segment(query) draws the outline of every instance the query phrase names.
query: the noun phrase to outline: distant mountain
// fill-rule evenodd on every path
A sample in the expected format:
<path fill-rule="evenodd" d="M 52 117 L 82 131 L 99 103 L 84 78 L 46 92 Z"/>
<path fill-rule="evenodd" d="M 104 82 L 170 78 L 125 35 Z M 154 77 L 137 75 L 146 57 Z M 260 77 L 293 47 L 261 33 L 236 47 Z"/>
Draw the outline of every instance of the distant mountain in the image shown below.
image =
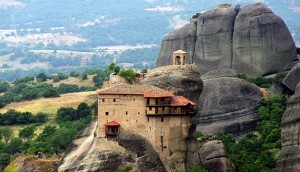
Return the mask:
<path fill-rule="evenodd" d="M 139 44 L 159 44 L 162 38 L 173 30 L 183 25 L 188 22 L 193 14 L 215 8 L 220 4 L 225 3 L 233 4 L 232 6 L 240 5 L 242 7 L 249 3 L 262 2 L 268 6 L 278 15 L 283 18 L 290 30 L 299 47 L 300 45 L 300 23 L 298 22 L 300 15 L 300 1 L 294 0 L 218 0 L 211 1 L 197 0 L 178 0 L 174 1 L 158 0 L 100 0 L 102 1 L 88 0 L 75 1 L 69 0 L 52 1 L 46 0 L 11 0 L 0 3 L 1 12 L 0 17 L 0 30 L 5 33 L 3 30 L 17 30 L 17 35 L 25 35 L 28 33 L 56 33 L 73 35 L 88 41 L 78 46 L 93 47 L 104 45 L 121 45 L 128 44 L 132 45 Z M 2 33 L 2 39 L 6 35 Z"/>

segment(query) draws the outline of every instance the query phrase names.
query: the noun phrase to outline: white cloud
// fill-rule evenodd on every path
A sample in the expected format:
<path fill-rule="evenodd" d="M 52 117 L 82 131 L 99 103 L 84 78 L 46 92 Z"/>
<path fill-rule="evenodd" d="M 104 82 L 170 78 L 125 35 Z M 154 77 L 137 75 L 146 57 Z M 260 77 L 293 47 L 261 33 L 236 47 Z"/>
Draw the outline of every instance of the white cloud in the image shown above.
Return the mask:
<path fill-rule="evenodd" d="M 288 8 L 295 12 L 300 13 L 300 1 L 294 0 L 286 0 L 284 1 L 288 4 Z"/>
<path fill-rule="evenodd" d="M 182 7 L 174 6 L 170 6 L 162 7 L 158 6 L 154 8 L 147 8 L 143 10 L 149 11 L 153 11 L 166 12 L 177 12 L 184 11 L 184 8 Z"/>
<path fill-rule="evenodd" d="M 177 29 L 188 23 L 189 23 L 189 22 L 182 19 L 180 15 L 175 15 L 169 23 L 169 28 L 176 29 Z"/>
<path fill-rule="evenodd" d="M 149 3 L 153 3 L 157 1 L 158 0 L 144 0 Z"/>
<path fill-rule="evenodd" d="M 0 9 L 2 8 L 6 9 L 6 8 L 19 6 L 20 7 L 24 7 L 25 5 L 24 3 L 14 0 L 0 0 Z"/>

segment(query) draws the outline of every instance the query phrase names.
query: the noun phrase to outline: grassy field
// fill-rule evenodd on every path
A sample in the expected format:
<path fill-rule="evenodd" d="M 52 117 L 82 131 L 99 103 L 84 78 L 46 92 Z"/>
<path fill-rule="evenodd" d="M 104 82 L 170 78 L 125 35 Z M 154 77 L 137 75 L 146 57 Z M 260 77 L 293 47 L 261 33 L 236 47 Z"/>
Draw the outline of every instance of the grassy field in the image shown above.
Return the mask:
<path fill-rule="evenodd" d="M 33 112 L 31 113 L 35 114 L 38 112 L 42 112 L 46 113 L 50 115 L 49 118 L 50 120 L 45 124 L 41 125 L 36 128 L 35 134 L 38 135 L 47 124 L 52 124 L 56 125 L 53 120 L 57 111 L 60 107 L 70 107 L 77 108 L 77 106 L 82 102 L 84 102 L 91 106 L 97 99 L 97 96 L 94 91 L 91 92 L 84 92 L 74 93 L 64 94 L 59 97 L 55 98 L 43 98 L 35 100 L 8 104 L 8 105 L 1 109 L 0 108 L 0 113 L 3 113 L 10 109 L 14 109 L 18 111 L 25 112 Z M 21 129 L 29 125 L 15 125 L 10 127 L 14 130 L 14 136 L 17 137 Z"/>
<path fill-rule="evenodd" d="M 53 82 L 52 80 L 48 80 L 47 83 L 49 83 L 53 84 L 54 87 L 56 87 L 60 84 L 62 83 L 69 84 L 78 85 L 79 87 L 86 86 L 94 86 L 93 77 L 95 75 L 89 75 L 87 80 L 81 80 L 81 78 L 69 77 L 68 79 L 62 80 L 58 82 L 54 83 Z"/>
<path fill-rule="evenodd" d="M 5 106 L 4 108 L 0 109 L 0 113 L 3 113 L 10 109 L 14 109 L 18 111 L 25 112 L 30 112 L 34 114 L 38 113 L 39 112 L 43 112 L 49 114 L 49 119 L 53 119 L 57 111 L 60 107 L 71 107 L 76 108 L 81 102 L 85 102 L 89 105 L 93 104 L 97 99 L 97 96 L 94 91 L 90 92 L 84 92 L 74 93 L 64 94 L 59 97 L 53 98 L 43 98 L 35 100 L 12 103 Z"/>

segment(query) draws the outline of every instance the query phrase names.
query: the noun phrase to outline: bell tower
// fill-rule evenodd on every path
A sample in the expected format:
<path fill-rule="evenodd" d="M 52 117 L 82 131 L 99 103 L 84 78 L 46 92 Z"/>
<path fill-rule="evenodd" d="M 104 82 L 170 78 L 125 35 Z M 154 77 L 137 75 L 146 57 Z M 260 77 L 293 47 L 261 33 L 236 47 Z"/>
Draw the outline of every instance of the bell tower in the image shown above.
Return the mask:
<path fill-rule="evenodd" d="M 187 54 L 186 52 L 179 49 L 180 50 L 178 50 L 174 52 L 173 53 L 173 65 L 185 65 L 186 63 L 186 54 Z"/>

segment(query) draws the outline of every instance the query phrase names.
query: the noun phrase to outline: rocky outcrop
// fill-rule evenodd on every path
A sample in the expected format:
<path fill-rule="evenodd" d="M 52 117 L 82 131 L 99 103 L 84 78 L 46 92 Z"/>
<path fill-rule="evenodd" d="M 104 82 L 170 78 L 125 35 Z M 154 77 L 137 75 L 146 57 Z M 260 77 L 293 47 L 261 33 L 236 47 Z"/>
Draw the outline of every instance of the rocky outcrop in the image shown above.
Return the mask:
<path fill-rule="evenodd" d="M 292 69 L 284 79 L 282 83 L 292 91 L 295 92 L 296 87 L 299 82 L 300 84 L 300 63 L 299 63 L 292 68 Z"/>
<path fill-rule="evenodd" d="M 16 155 L 16 156 L 9 166 L 6 167 L 6 169 L 4 169 L 4 172 L 9 172 L 13 171 L 22 172 L 45 172 L 43 171 L 52 172 L 57 172 L 57 171 L 59 164 L 59 157 L 54 156 L 49 158 L 43 157 L 45 158 L 34 157 L 31 155 L 32 156 L 27 156 L 20 154 L 18 155 Z"/>
<path fill-rule="evenodd" d="M 283 115 L 281 123 L 282 127 L 281 135 L 282 145 L 282 149 L 279 157 L 277 161 L 276 171 L 279 172 L 295 172 L 300 171 L 300 138 L 299 140 L 300 132 L 300 84 L 298 84 L 296 90 L 295 95 L 290 98 L 287 105 L 287 108 Z"/>
<path fill-rule="evenodd" d="M 197 22 L 197 39 L 195 45 L 195 56 L 192 61 L 197 64 L 200 68 L 200 72 L 208 71 L 221 68 L 231 68 L 232 64 L 232 39 L 234 23 L 236 12 L 233 8 L 216 8 L 218 9 L 211 10 L 204 13 L 199 16 Z"/>
<path fill-rule="evenodd" d="M 199 68 L 201 74 L 214 69 L 227 68 L 235 69 L 239 73 L 244 73 L 253 76 L 263 76 L 281 71 L 290 70 L 297 60 L 295 45 L 288 29 L 282 19 L 273 13 L 271 10 L 261 3 L 249 5 L 241 9 L 237 12 L 231 7 L 223 6 L 216 9 L 205 12 L 198 17 L 196 21 L 192 19 L 191 23 L 175 31 L 163 39 L 157 62 L 157 66 L 162 66 L 172 64 L 172 52 L 181 49 L 187 52 L 187 63 L 194 62 Z"/>
<path fill-rule="evenodd" d="M 203 91 L 199 99 L 199 111 L 197 117 L 197 130 L 207 134 L 212 133 L 216 133 L 221 132 L 238 134 L 254 129 L 258 120 L 257 112 L 259 104 L 259 102 L 262 97 L 259 87 L 253 84 L 241 79 L 234 77 L 230 77 L 229 75 L 235 73 L 231 71 L 228 75 L 224 77 L 223 76 L 217 77 L 220 72 L 212 71 L 207 74 L 204 74 L 205 78 L 203 81 Z M 214 72 L 217 75 L 213 75 Z"/>
<path fill-rule="evenodd" d="M 140 171 L 151 172 L 162 172 L 166 171 L 163 164 L 160 159 L 158 155 L 149 142 L 141 136 L 133 134 L 121 134 L 118 139 L 118 143 L 127 150 L 131 151 L 137 155 L 137 161 L 138 168 Z"/>
<path fill-rule="evenodd" d="M 225 147 L 222 141 L 218 140 L 211 140 L 207 141 L 200 141 L 199 144 L 199 153 L 202 166 L 209 172 L 234 172 L 236 171 L 234 166 L 232 162 L 228 159 L 228 155 L 226 151 Z"/>
<path fill-rule="evenodd" d="M 133 171 L 158 172 L 162 172 L 166 171 L 158 155 L 153 148 L 147 141 L 146 139 L 142 137 L 137 135 L 127 134 L 120 135 L 117 141 L 113 140 L 109 140 L 102 138 L 95 137 L 96 124 L 94 121 L 90 126 L 85 129 L 73 142 L 66 154 L 62 159 L 61 163 L 57 171 L 98 171 L 109 172 L 116 171 L 121 168 L 129 166 Z"/>
<path fill-rule="evenodd" d="M 182 66 L 176 65 L 177 66 L 169 65 L 171 66 L 167 66 L 156 68 L 153 70 L 149 71 L 142 83 L 151 85 L 164 89 L 168 89 L 176 95 L 179 95 L 185 97 L 190 100 L 191 100 L 196 103 L 198 102 L 200 94 L 201 94 L 203 87 L 203 83 L 200 77 L 197 66 L 195 65 L 186 65 Z"/>
<path fill-rule="evenodd" d="M 253 4 L 245 7 L 241 9 L 236 17 L 233 35 L 233 68 L 237 70 L 252 76 L 266 75 L 289 69 L 292 67 L 293 61 L 297 60 L 295 45 L 290 33 L 282 19 L 276 15 L 268 8 L 262 4 Z"/>

